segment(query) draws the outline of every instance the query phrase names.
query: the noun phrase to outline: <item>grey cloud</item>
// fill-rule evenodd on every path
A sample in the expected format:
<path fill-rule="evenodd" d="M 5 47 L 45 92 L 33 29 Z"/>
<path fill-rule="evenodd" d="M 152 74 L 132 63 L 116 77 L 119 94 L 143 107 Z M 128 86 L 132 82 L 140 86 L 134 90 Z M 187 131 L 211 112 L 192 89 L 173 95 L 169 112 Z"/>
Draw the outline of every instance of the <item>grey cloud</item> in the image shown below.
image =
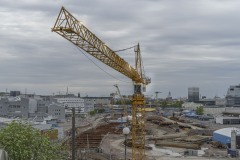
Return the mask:
<path fill-rule="evenodd" d="M 0 29 L 0 75 L 0 91 L 6 88 L 23 90 L 28 87 L 29 92 L 35 92 L 41 94 L 51 94 L 55 92 L 65 92 L 67 86 L 75 93 L 80 92 L 84 95 L 108 95 L 115 90 L 113 84 L 118 83 L 123 93 L 132 94 L 132 85 L 130 80 L 116 71 L 92 58 L 102 68 L 115 77 L 128 83 L 117 80 L 108 75 L 93 64 L 73 45 L 55 33 L 50 32 L 53 26 L 62 5 L 81 21 L 95 34 L 114 50 L 130 47 L 140 42 L 145 71 L 152 78 L 152 82 L 149 86 L 146 94 L 151 95 L 157 90 L 164 92 L 160 96 L 165 97 L 170 90 L 174 97 L 187 96 L 187 86 L 198 86 L 204 95 L 211 96 L 218 94 L 222 96 L 226 93 L 228 85 L 239 84 L 239 44 L 240 40 L 239 23 L 239 0 L 221 1 L 216 0 L 208 1 L 201 0 L 197 1 L 188 0 L 150 1 L 145 0 L 135 1 L 110 1 L 106 0 L 72 1 L 53 0 L 47 2 L 23 0 L 13 2 L 4 0 L 0 2 L 0 16 L 1 20 Z M 134 50 L 118 53 L 132 65 L 134 65 Z"/>

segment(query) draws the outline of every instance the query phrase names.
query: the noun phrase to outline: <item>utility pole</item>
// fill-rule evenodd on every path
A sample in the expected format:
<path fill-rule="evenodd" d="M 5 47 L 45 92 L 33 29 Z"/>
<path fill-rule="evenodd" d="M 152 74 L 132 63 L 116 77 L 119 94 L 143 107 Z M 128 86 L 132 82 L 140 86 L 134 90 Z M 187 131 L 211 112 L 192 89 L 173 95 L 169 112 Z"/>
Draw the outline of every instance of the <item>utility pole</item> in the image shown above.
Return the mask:
<path fill-rule="evenodd" d="M 72 111 L 72 160 L 75 160 L 75 109 L 73 106 Z"/>

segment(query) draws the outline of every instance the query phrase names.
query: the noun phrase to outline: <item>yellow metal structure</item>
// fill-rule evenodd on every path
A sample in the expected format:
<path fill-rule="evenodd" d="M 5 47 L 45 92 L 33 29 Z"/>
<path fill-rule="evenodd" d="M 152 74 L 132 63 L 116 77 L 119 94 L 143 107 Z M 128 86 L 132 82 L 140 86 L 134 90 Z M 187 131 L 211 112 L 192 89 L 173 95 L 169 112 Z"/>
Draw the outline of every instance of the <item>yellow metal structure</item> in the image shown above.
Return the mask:
<path fill-rule="evenodd" d="M 120 92 L 120 90 L 117 84 L 113 85 L 116 87 L 118 96 L 119 96 L 121 101 L 121 105 L 123 106 L 123 114 L 122 112 L 123 116 L 127 116 L 128 115 L 127 112 L 127 107 L 124 99 Z"/>
<path fill-rule="evenodd" d="M 57 33 L 74 44 L 105 64 L 116 70 L 124 75 L 128 77 L 133 81 L 134 85 L 134 91 L 132 109 L 132 160 L 144 160 L 145 158 L 145 124 L 144 113 L 145 115 L 144 105 L 145 107 L 144 101 L 144 97 L 142 93 L 142 85 L 146 85 L 150 83 L 150 79 L 145 77 L 143 72 L 142 63 L 139 44 L 135 47 L 136 61 L 135 59 L 136 64 L 134 68 L 130 65 L 123 59 L 119 56 L 97 37 L 90 31 L 79 21 L 70 13 L 63 7 L 62 7 L 54 26 L 52 29 L 52 31 Z"/>

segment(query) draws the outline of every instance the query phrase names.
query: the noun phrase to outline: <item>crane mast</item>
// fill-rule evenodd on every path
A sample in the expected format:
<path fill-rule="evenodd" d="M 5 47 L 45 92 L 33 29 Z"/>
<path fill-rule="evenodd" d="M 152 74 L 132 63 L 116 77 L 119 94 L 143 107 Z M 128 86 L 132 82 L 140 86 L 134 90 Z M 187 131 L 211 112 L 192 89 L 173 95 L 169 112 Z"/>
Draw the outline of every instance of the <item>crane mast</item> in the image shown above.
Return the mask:
<path fill-rule="evenodd" d="M 112 50 L 94 34 L 63 7 L 62 7 L 59 14 L 52 31 L 57 33 L 72 43 L 85 51 L 97 59 L 126 76 L 130 78 L 133 82 L 134 86 L 134 92 L 132 101 L 132 160 L 145 160 L 145 122 L 144 118 L 145 112 L 144 96 L 142 93 L 142 87 L 150 83 L 151 82 L 150 78 L 146 77 L 143 72 L 142 60 L 140 53 L 140 48 L 139 43 L 135 48 L 135 53 L 136 57 L 135 64 L 135 69 L 132 66 L 119 56 Z"/>

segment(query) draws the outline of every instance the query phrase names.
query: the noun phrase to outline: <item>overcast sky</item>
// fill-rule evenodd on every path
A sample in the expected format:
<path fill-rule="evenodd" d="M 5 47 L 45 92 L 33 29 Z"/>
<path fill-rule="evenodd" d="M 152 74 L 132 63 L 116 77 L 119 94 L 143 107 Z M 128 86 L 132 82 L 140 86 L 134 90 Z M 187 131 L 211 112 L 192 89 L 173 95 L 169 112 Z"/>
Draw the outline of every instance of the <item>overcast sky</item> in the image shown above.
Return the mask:
<path fill-rule="evenodd" d="M 234 0 L 110 0 L 50 0 L 46 1 L 38 0 L 20 0 L 14 1 L 0 0 L 0 91 L 20 90 L 24 92 L 26 88 L 28 93 L 44 94 L 65 93 L 68 86 L 70 94 L 81 92 L 81 96 L 107 96 L 116 90 L 113 85 L 118 84 L 122 94 L 132 94 L 133 90 L 131 80 L 95 59 L 90 57 L 104 72 L 89 60 L 72 44 L 57 34 L 51 31 L 62 5 L 78 19 L 113 50 L 117 50 L 134 46 L 139 42 L 145 70 L 147 76 L 151 77 L 152 83 L 148 85 L 146 95 L 155 96 L 156 91 L 162 92 L 159 97 L 165 98 L 170 90 L 174 98 L 187 96 L 187 88 L 194 86 L 200 88 L 200 94 L 209 97 L 219 96 L 224 97 L 230 85 L 240 84 L 240 0 Z M 133 66 L 134 64 L 134 50 L 117 53 Z M 111 76 L 105 73 L 108 72 Z"/>

